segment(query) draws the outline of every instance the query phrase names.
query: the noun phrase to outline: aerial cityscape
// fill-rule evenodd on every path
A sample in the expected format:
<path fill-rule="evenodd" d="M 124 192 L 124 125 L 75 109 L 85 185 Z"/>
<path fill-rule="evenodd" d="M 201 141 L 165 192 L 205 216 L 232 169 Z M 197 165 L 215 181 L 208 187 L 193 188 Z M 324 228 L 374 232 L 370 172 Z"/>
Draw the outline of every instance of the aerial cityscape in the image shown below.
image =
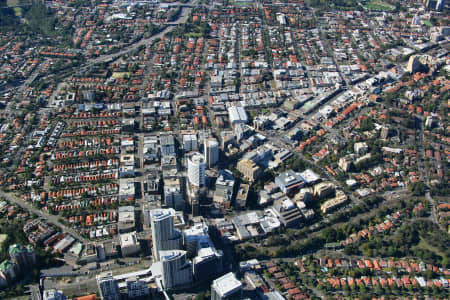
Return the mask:
<path fill-rule="evenodd" d="M 9 0 L 0 0 L 0 299 L 63 300 L 115 300 L 124 299 L 199 300 L 400 299 L 450 299 L 450 121 L 450 4 L 444 0 Z"/>

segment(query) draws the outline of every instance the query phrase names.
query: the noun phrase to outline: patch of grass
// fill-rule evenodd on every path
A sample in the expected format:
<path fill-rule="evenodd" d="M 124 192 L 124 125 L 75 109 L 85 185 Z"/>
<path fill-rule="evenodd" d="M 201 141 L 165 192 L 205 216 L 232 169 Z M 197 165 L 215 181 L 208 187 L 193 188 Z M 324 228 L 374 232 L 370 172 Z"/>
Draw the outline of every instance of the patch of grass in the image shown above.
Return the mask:
<path fill-rule="evenodd" d="M 123 79 L 128 78 L 130 77 L 130 73 L 128 72 L 114 72 L 112 75 L 112 77 L 118 79 L 118 78 Z"/>
<path fill-rule="evenodd" d="M 379 0 L 373 0 L 365 4 L 365 8 L 366 7 L 371 10 L 380 11 L 384 11 L 389 12 L 394 10 L 396 8 L 383 1 Z"/>
<path fill-rule="evenodd" d="M 444 253 L 435 247 L 431 245 L 425 239 L 421 238 L 419 243 L 415 246 L 415 248 L 419 248 L 421 249 L 430 251 L 439 256 L 444 257 L 445 257 L 445 253 Z"/>
<path fill-rule="evenodd" d="M 15 7 L 14 10 L 14 12 L 17 17 L 21 17 L 23 14 L 23 9 L 20 7 Z"/>
<path fill-rule="evenodd" d="M 191 33 L 187 33 L 184 35 L 188 38 L 190 37 L 194 37 L 198 38 L 202 36 L 202 33 L 194 32 L 189 32 Z"/>
<path fill-rule="evenodd" d="M 0 248 L 2 245 L 6 240 L 8 236 L 6 235 L 8 234 L 0 234 Z"/>

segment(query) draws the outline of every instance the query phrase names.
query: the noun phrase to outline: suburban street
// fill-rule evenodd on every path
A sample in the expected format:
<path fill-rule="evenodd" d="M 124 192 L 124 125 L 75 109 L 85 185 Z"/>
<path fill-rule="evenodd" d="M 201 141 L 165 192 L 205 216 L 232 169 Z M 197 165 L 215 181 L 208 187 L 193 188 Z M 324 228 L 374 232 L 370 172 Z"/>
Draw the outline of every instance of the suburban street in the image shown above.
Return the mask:
<path fill-rule="evenodd" d="M 18 198 L 14 195 L 10 193 L 6 193 L 0 190 L 0 195 L 9 201 L 18 205 L 24 209 L 31 212 L 35 214 L 41 218 L 44 218 L 47 222 L 57 226 L 74 237 L 79 240 L 83 243 L 87 242 L 85 238 L 84 238 L 71 228 L 66 226 L 59 221 L 57 216 L 51 215 L 41 210 L 35 208 L 29 203 Z"/>

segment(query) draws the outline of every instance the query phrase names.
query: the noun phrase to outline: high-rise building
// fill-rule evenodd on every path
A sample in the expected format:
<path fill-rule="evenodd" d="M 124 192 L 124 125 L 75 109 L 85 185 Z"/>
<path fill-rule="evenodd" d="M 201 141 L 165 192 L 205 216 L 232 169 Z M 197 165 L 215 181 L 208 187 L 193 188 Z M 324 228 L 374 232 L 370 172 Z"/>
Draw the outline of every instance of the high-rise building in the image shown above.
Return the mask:
<path fill-rule="evenodd" d="M 13 262 L 18 265 L 20 272 L 23 272 L 33 267 L 36 263 L 36 259 L 34 250 L 32 246 L 31 245 L 25 246 L 16 244 L 9 246 L 9 254 L 12 261 Z"/>
<path fill-rule="evenodd" d="M 419 59 L 420 58 L 418 55 L 414 55 L 410 57 L 407 66 L 407 70 L 412 74 L 417 72 L 422 66 L 422 65 Z"/>
<path fill-rule="evenodd" d="M 160 261 L 160 251 L 167 250 L 180 249 L 182 244 L 182 236 L 180 232 L 174 228 L 175 209 L 155 209 L 150 211 L 151 225 L 153 244 L 153 253 L 154 261 Z"/>
<path fill-rule="evenodd" d="M 209 169 L 213 166 L 218 162 L 219 158 L 219 144 L 217 140 L 213 138 L 209 138 L 204 141 L 204 150 L 205 160 L 208 167 Z"/>
<path fill-rule="evenodd" d="M 445 0 L 437 0 L 436 6 L 436 10 L 443 10 L 443 9 L 445 6 Z"/>
<path fill-rule="evenodd" d="M 206 166 L 204 158 L 197 152 L 193 152 L 187 157 L 188 175 L 189 183 L 194 186 L 199 187 L 204 185 L 205 183 L 205 166 Z"/>
<path fill-rule="evenodd" d="M 171 135 L 161 135 L 160 137 L 160 141 L 161 153 L 163 157 L 168 156 L 176 156 L 176 149 L 175 140 L 173 136 Z"/>
<path fill-rule="evenodd" d="M 216 206 L 221 207 L 228 209 L 231 205 L 234 188 L 235 180 L 232 174 L 229 170 L 219 170 L 219 175 L 216 181 L 216 188 L 214 193 L 213 200 Z"/>
<path fill-rule="evenodd" d="M 211 300 L 239 299 L 242 299 L 242 290 L 243 292 L 242 284 L 235 276 L 234 274 L 230 272 L 214 280 L 211 286 Z"/>
<path fill-rule="evenodd" d="M 183 235 L 188 257 L 192 259 L 193 276 L 196 282 L 199 281 L 209 280 L 222 272 L 222 260 L 223 254 L 221 251 L 216 249 L 209 236 L 208 231 L 208 226 L 204 223 L 198 223 L 188 229 L 184 230 Z"/>
<path fill-rule="evenodd" d="M 117 280 L 113 277 L 111 272 L 108 272 L 97 275 L 96 277 L 98 288 L 100 292 L 100 296 L 102 300 L 120 300 L 121 298 L 120 292 Z"/>
<path fill-rule="evenodd" d="M 190 263 L 186 261 L 186 256 L 187 252 L 182 250 L 171 250 L 167 251 L 160 251 L 160 254 L 162 266 L 162 284 L 165 289 L 172 289 L 178 287 L 187 285 L 192 283 L 192 268 Z"/>
<path fill-rule="evenodd" d="M 5 286 L 14 281 L 16 277 L 16 264 L 13 263 L 9 260 L 4 260 L 0 265 L 0 286 Z"/>
<path fill-rule="evenodd" d="M 194 134 L 189 134 L 187 135 L 183 135 L 183 148 L 185 152 L 196 151 L 198 150 L 197 140 L 197 136 Z"/>
<path fill-rule="evenodd" d="M 172 208 L 176 210 L 182 210 L 184 205 L 182 192 L 181 190 L 180 179 L 175 177 L 176 178 L 165 178 L 164 181 L 164 195 L 165 203 L 167 207 Z"/>

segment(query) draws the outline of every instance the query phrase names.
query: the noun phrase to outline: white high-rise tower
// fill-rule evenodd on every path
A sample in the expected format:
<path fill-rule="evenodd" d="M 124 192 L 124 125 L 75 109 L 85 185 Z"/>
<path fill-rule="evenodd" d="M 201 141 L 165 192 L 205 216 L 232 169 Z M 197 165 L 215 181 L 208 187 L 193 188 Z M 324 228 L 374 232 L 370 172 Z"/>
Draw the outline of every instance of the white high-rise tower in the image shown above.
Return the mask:
<path fill-rule="evenodd" d="M 153 245 L 153 253 L 154 261 L 160 261 L 160 251 L 167 250 L 180 249 L 182 244 L 182 236 L 180 232 L 174 228 L 174 224 L 175 210 L 171 209 L 155 209 L 150 211 L 151 225 Z"/>
<path fill-rule="evenodd" d="M 197 152 L 193 152 L 187 157 L 188 175 L 189 183 L 197 187 L 203 186 L 205 183 L 205 170 L 206 166 L 205 161 L 201 154 Z"/>

